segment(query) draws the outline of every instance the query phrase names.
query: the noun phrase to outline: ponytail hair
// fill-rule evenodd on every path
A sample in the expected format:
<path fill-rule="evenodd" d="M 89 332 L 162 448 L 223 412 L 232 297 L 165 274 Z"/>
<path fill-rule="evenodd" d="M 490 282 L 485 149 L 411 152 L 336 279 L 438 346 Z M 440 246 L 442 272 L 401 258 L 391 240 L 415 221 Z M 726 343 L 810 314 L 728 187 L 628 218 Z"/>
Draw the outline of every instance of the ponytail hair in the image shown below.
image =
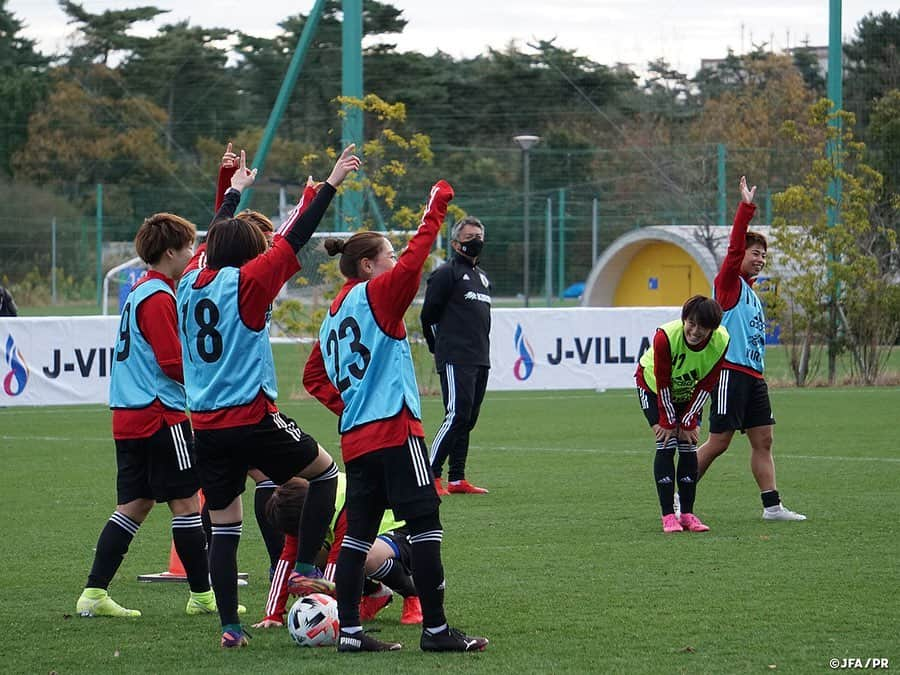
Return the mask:
<path fill-rule="evenodd" d="M 341 255 L 339 266 L 341 273 L 348 279 L 360 278 L 359 269 L 359 262 L 365 258 L 374 259 L 380 252 L 386 237 L 380 233 L 369 231 L 363 231 L 355 234 L 348 239 L 328 238 L 324 240 L 325 249 L 329 256 Z"/>

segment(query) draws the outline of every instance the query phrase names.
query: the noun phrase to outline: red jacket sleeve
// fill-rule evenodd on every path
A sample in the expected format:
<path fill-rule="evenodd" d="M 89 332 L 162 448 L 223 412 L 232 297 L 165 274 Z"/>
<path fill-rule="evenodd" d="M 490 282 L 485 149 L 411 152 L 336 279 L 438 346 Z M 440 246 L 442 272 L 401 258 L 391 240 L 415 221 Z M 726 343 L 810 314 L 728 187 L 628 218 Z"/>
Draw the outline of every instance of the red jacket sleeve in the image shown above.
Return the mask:
<path fill-rule="evenodd" d="M 746 235 L 750 222 L 755 214 L 756 206 L 742 201 L 735 215 L 726 256 L 714 281 L 715 293 L 716 298 L 722 308 L 726 310 L 735 306 L 740 298 L 741 287 L 740 282 L 740 273 L 746 247 Z"/>
<path fill-rule="evenodd" d="M 328 378 L 319 341 L 317 340 L 314 344 L 305 366 L 303 374 L 303 384 L 308 393 L 319 401 L 338 416 L 342 414 L 344 407 L 344 403 L 338 391 Z"/>
<path fill-rule="evenodd" d="M 265 609 L 266 614 L 265 619 L 277 621 L 283 624 L 288 596 L 287 587 L 287 581 L 294 566 L 296 556 L 298 540 L 296 536 L 286 534 L 282 551 L 273 576 Z"/>
<path fill-rule="evenodd" d="M 240 269 L 239 294 L 239 307 L 241 317 L 248 327 L 258 331 L 264 328 L 267 313 L 271 304 L 284 284 L 300 269 L 300 265 L 290 244 L 283 237 L 274 240 L 271 248 L 245 264 Z"/>
<path fill-rule="evenodd" d="M 327 559 L 326 570 L 334 569 L 339 555 L 342 542 L 347 530 L 347 525 L 346 510 L 342 509 L 335 524 L 334 531 L 334 539 Z"/>
<path fill-rule="evenodd" d="M 159 366 L 168 377 L 180 383 L 184 382 L 182 366 L 182 353 L 178 332 L 177 313 L 174 299 L 168 293 L 161 291 L 148 296 L 137 308 L 137 322 L 139 329 L 150 345 Z"/>
<path fill-rule="evenodd" d="M 454 195 L 453 189 L 446 181 L 440 180 L 432 188 L 420 226 L 399 258 L 396 265 L 391 271 L 381 275 L 369 282 L 367 290 L 374 317 L 382 329 L 388 334 L 396 338 L 405 337 L 406 333 L 403 317 L 418 291 L 423 267 L 446 215 L 447 208 Z"/>
<path fill-rule="evenodd" d="M 659 415 L 659 425 L 665 429 L 674 429 L 677 425 L 677 419 L 671 397 L 671 367 L 672 361 L 670 345 L 667 334 L 662 329 L 658 329 L 654 335 L 653 348 L 653 366 L 657 389 L 657 400 Z"/>
<path fill-rule="evenodd" d="M 215 199 L 215 211 L 219 210 L 224 199 L 224 194 L 231 186 L 231 179 L 236 172 L 238 167 L 236 166 L 230 167 L 225 167 L 220 165 L 219 169 L 216 192 Z"/>
<path fill-rule="evenodd" d="M 183 275 L 187 274 L 192 271 L 205 268 L 206 254 L 207 244 L 204 242 L 198 246 L 195 252 L 182 274 Z"/>

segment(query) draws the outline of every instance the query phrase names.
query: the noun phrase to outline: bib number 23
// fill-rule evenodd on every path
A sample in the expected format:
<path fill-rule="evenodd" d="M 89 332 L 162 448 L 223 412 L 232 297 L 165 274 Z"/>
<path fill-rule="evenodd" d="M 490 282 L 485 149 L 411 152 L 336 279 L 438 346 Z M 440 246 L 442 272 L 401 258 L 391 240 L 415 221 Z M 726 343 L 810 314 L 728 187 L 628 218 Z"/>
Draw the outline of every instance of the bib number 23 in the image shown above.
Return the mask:
<path fill-rule="evenodd" d="M 326 345 L 326 355 L 333 359 L 334 371 L 338 378 L 336 384 L 341 394 L 351 386 L 351 377 L 360 380 L 364 376 L 371 359 L 371 352 L 361 341 L 361 332 L 357 321 L 352 317 L 347 317 L 342 321 L 337 329 L 332 329 L 327 336 Z M 340 361 L 339 341 L 350 339 L 349 346 L 350 351 L 354 356 L 353 361 L 346 366 L 347 376 L 341 377 L 342 371 Z"/>

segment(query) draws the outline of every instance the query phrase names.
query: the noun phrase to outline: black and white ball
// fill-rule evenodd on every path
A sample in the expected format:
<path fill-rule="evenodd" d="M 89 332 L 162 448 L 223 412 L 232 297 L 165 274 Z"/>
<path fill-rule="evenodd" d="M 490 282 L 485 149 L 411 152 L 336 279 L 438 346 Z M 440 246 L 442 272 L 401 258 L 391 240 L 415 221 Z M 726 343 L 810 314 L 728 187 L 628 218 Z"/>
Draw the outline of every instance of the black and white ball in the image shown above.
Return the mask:
<path fill-rule="evenodd" d="M 299 598 L 289 610 L 287 624 L 290 635 L 297 644 L 304 647 L 331 646 L 336 644 L 339 632 L 339 624 L 337 603 L 335 599 L 325 594 L 316 593 Z"/>

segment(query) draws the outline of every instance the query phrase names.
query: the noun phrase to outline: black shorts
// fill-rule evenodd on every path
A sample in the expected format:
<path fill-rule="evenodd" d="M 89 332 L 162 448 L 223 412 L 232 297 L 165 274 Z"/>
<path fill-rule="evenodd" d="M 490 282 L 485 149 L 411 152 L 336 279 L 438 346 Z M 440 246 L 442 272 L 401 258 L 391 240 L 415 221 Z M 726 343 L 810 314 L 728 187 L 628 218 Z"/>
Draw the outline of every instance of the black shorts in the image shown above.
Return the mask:
<path fill-rule="evenodd" d="M 391 507 L 397 519 L 407 521 L 418 516 L 426 515 L 437 510 L 441 501 L 434 487 L 434 476 L 428 460 L 428 455 L 424 439 L 419 437 L 410 437 L 406 443 L 400 446 L 385 448 L 365 454 L 346 463 L 347 485 L 345 501 L 349 522 L 365 514 L 366 519 L 372 514 Z"/>
<path fill-rule="evenodd" d="M 407 527 L 405 527 L 379 534 L 377 538 L 388 544 L 394 552 L 394 559 L 399 563 L 407 574 L 412 574 L 411 553 L 411 543 L 409 540 L 409 533 Z"/>
<path fill-rule="evenodd" d="M 244 491 L 247 471 L 251 467 L 258 469 L 274 482 L 279 485 L 294 477 L 315 460 L 318 454 L 318 444 L 315 439 L 301 430 L 291 418 L 278 412 L 267 415 L 257 424 L 223 429 L 197 430 L 195 434 L 199 477 L 206 501 L 211 510 L 222 510 Z"/>
<path fill-rule="evenodd" d="M 754 377 L 741 371 L 722 369 L 717 386 L 712 398 L 710 424 L 710 433 L 721 433 L 729 431 L 743 431 L 750 428 L 773 425 L 775 421 L 771 408 L 767 385 L 764 379 Z"/>
<path fill-rule="evenodd" d="M 637 391 L 642 410 L 648 422 L 651 427 L 659 423 L 659 417 L 658 396 L 651 391 L 638 387 Z M 680 420 L 687 411 L 689 401 L 685 402 L 674 402 L 676 418 Z M 701 415 L 697 415 L 698 427 L 701 420 Z"/>
<path fill-rule="evenodd" d="M 194 452 L 194 446 L 190 423 L 186 421 L 171 427 L 164 425 L 153 435 L 147 438 L 116 440 L 117 480 L 117 504 L 125 504 L 138 499 L 151 499 L 161 503 L 193 496 L 200 487 Z"/>

